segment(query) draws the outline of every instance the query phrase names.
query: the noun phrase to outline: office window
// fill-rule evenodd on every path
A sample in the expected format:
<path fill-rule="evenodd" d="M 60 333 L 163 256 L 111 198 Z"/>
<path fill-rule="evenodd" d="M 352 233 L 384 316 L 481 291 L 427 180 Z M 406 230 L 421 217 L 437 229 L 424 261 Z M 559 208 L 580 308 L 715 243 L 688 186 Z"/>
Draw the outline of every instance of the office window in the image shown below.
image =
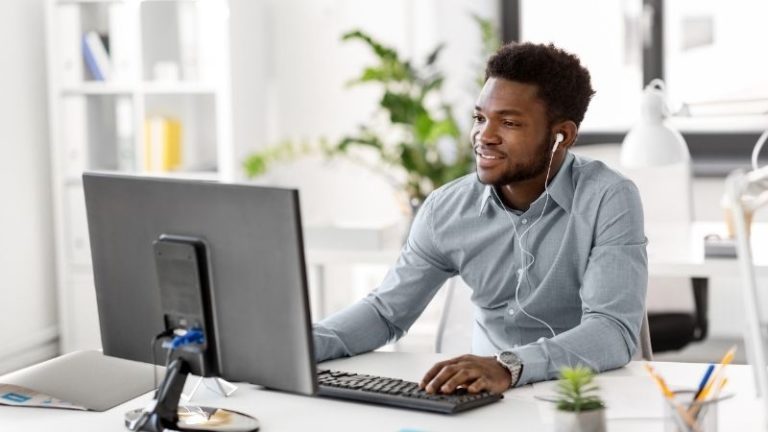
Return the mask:
<path fill-rule="evenodd" d="M 642 86 L 642 43 L 640 30 L 642 6 L 641 0 L 595 0 L 587 3 L 568 0 L 521 0 L 519 11 L 519 40 L 540 43 L 552 43 L 579 56 L 583 64 L 590 70 L 593 86 L 596 92 L 582 126 L 583 131 L 619 130 L 628 128 L 637 116 Z"/>
<path fill-rule="evenodd" d="M 768 3 L 764 0 L 731 0 L 725 6 L 721 1 L 709 0 L 669 0 L 664 2 L 664 68 L 670 96 L 675 103 L 690 103 L 692 116 L 719 117 L 715 123 L 724 127 L 740 128 L 747 126 L 748 122 L 735 116 L 752 117 L 754 128 L 761 129 L 765 127 L 765 117 L 758 118 L 753 117 L 768 113 L 768 81 L 765 75 L 768 68 L 768 58 L 763 51 L 768 39 L 764 31 L 764 23 L 768 13 Z M 702 120 L 702 127 L 706 127 L 707 121 Z"/>

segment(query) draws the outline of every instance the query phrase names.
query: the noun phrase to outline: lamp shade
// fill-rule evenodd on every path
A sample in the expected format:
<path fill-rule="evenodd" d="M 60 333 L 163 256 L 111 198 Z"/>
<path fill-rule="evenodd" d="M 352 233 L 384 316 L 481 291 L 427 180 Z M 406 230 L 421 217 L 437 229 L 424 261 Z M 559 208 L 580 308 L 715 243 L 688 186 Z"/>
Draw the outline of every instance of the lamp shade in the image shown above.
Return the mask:
<path fill-rule="evenodd" d="M 663 81 L 657 79 L 652 81 L 645 89 L 643 94 L 640 120 L 632 128 L 623 140 L 620 157 L 621 164 L 626 167 L 635 168 L 666 165 L 690 161 L 690 154 L 685 141 L 681 134 L 666 122 L 669 112 L 666 104 Z"/>

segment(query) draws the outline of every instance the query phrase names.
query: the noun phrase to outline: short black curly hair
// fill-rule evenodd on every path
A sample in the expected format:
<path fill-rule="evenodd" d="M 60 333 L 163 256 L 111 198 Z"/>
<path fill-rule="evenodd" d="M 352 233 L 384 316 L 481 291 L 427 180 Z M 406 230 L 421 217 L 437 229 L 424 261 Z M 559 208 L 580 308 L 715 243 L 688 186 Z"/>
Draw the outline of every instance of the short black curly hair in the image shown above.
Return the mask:
<path fill-rule="evenodd" d="M 503 46 L 489 58 L 486 67 L 485 78 L 502 78 L 507 80 L 537 85 L 537 96 L 545 102 L 550 124 L 560 121 L 571 120 L 579 126 L 583 119 L 591 99 L 595 93 L 591 85 L 590 73 L 580 62 L 578 57 L 550 44 L 518 43 L 510 43 Z"/>

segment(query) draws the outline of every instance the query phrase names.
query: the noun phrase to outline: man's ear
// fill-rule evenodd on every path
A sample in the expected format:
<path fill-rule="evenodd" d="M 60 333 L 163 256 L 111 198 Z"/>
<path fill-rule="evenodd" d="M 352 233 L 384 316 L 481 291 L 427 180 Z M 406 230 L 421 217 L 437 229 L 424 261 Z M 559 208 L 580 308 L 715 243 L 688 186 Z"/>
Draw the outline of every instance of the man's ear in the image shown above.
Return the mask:
<path fill-rule="evenodd" d="M 557 123 L 553 128 L 553 136 L 557 136 L 557 134 L 561 134 L 563 138 L 557 147 L 559 149 L 568 149 L 575 143 L 578 133 L 578 128 L 574 121 L 567 120 L 562 122 Z"/>

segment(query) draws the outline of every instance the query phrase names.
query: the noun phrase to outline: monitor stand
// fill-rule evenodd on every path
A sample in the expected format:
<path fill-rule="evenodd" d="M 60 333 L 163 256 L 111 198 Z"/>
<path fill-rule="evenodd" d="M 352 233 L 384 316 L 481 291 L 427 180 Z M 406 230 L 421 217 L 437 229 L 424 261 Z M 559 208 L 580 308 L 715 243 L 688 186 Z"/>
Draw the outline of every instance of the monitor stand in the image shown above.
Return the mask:
<path fill-rule="evenodd" d="M 179 402 L 186 379 L 190 371 L 189 363 L 182 358 L 175 358 L 167 368 L 165 377 L 157 390 L 155 398 L 146 408 L 133 410 L 127 413 L 125 417 L 125 423 L 130 431 L 161 432 L 169 429 L 183 432 L 190 431 L 210 431 L 249 432 L 259 430 L 260 422 L 255 418 L 238 412 L 209 407 L 187 406 L 179 407 Z"/>
<path fill-rule="evenodd" d="M 198 379 L 192 390 L 189 394 L 182 394 L 182 398 L 188 403 L 190 402 L 196 394 L 201 384 L 206 380 L 212 380 L 216 385 L 216 390 L 212 391 L 218 392 L 221 396 L 228 397 L 234 393 L 237 389 L 237 386 L 227 381 L 220 378 L 205 378 L 201 376 Z M 208 387 L 207 382 L 204 386 Z"/>

